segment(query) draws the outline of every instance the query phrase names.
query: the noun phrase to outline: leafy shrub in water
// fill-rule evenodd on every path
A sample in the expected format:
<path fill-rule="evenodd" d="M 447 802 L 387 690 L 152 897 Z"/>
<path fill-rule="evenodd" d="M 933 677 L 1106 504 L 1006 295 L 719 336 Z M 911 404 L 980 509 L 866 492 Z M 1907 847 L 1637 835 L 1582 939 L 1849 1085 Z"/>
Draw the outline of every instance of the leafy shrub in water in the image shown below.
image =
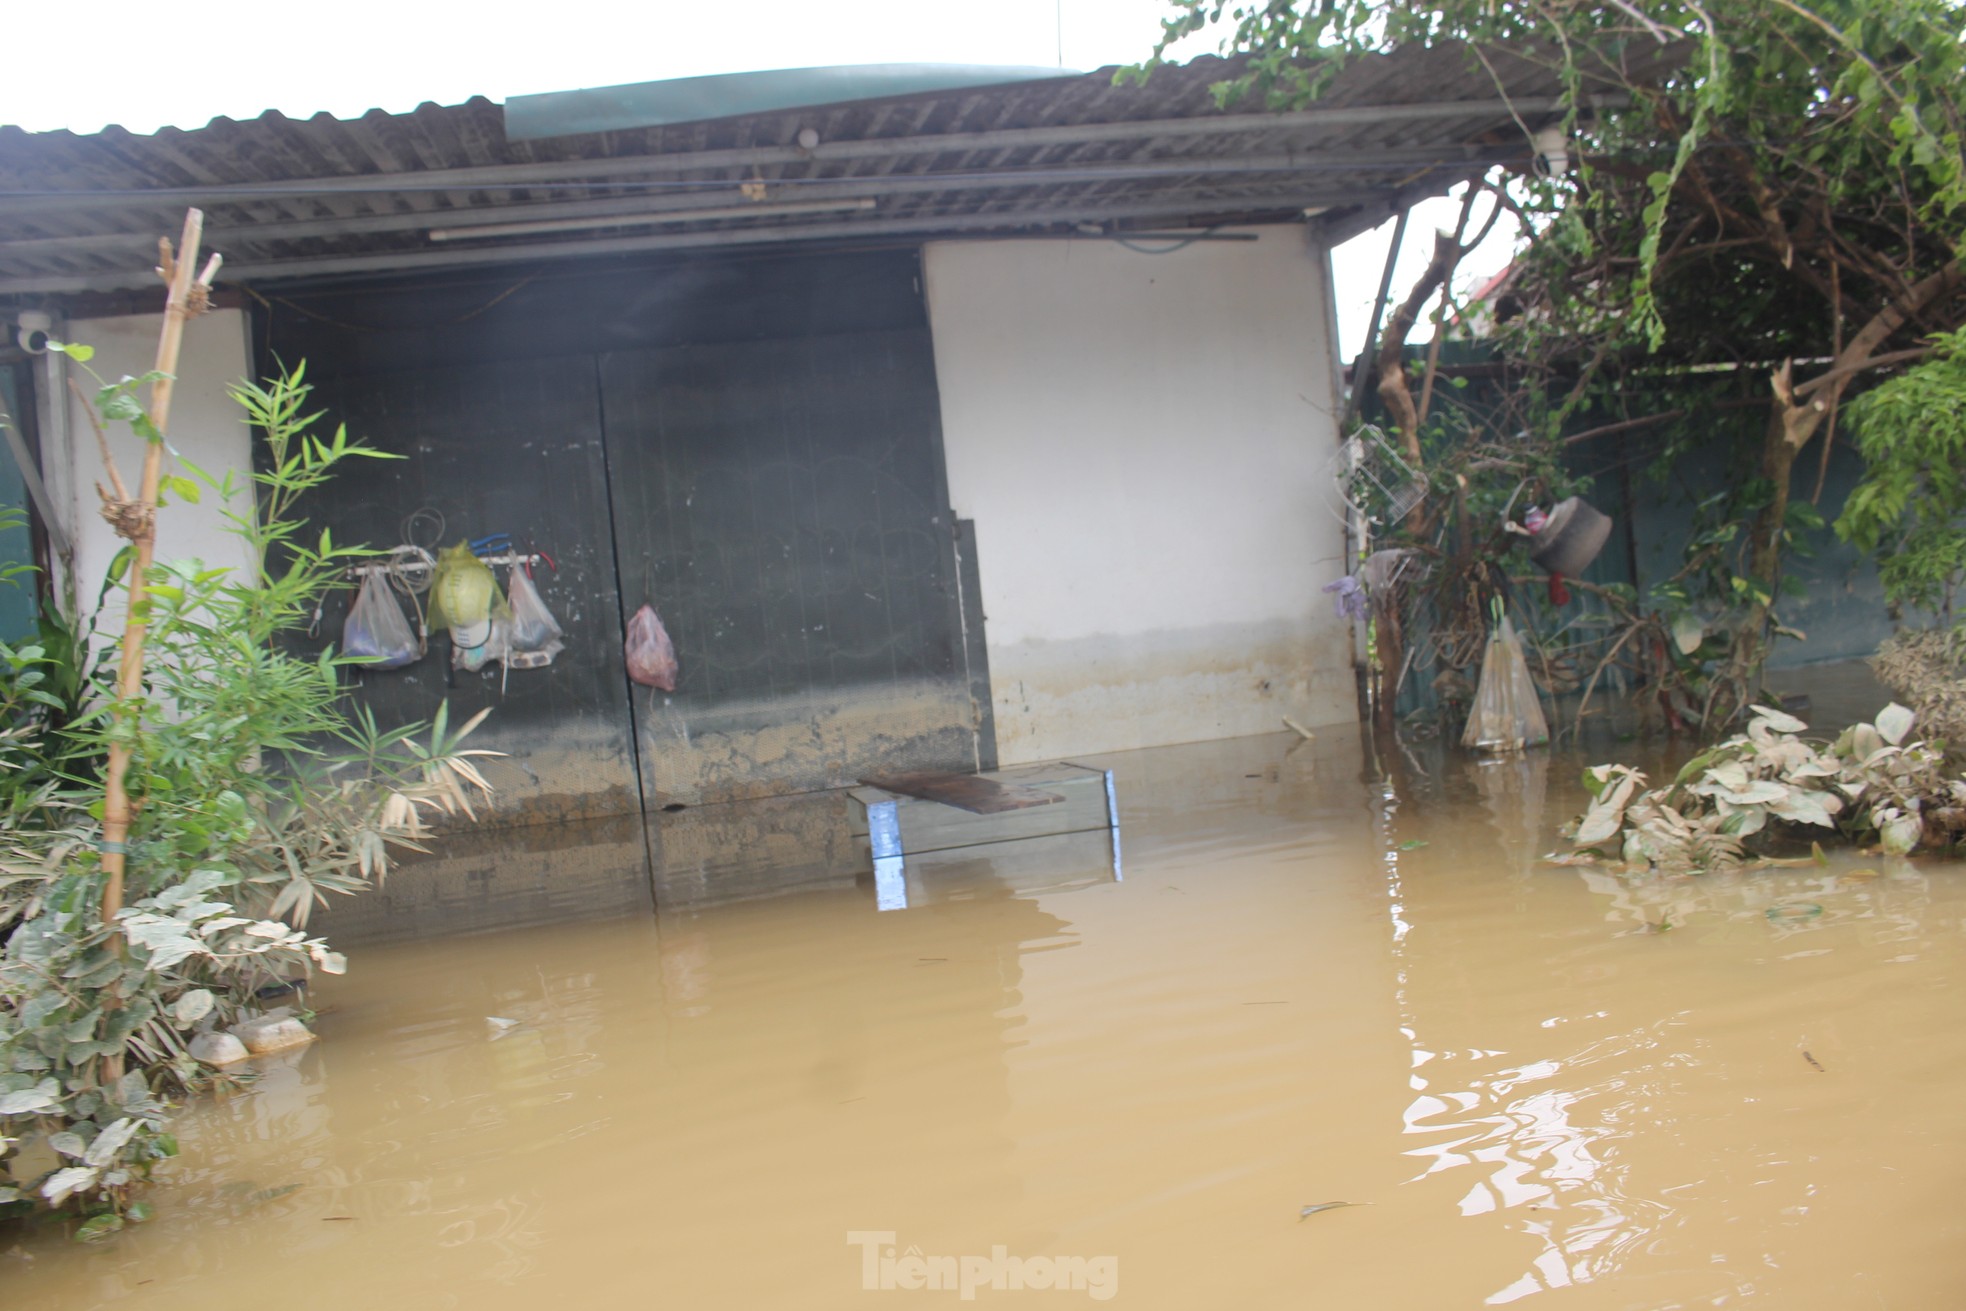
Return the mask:
<path fill-rule="evenodd" d="M 1645 775 L 1625 765 L 1599 765 L 1586 770 L 1583 782 L 1595 800 L 1570 833 L 1574 846 L 1643 868 L 1698 870 L 1741 864 L 1776 837 L 1838 834 L 1857 841 L 1875 841 L 1886 852 L 1903 855 L 1922 845 L 1947 845 L 1966 829 L 1966 782 L 1947 775 L 1943 750 L 1931 743 L 1907 741 L 1915 716 L 1895 703 L 1879 714 L 1875 723 L 1857 723 L 1826 748 L 1801 739 L 1806 724 L 1769 706 L 1754 706 L 1748 729 L 1689 760 L 1666 787 L 1648 788 Z"/>
<path fill-rule="evenodd" d="M 195 1037 L 251 1012 L 258 988 L 345 963 L 304 925 L 326 892 L 357 892 L 385 875 L 391 844 L 419 847 L 429 812 L 472 814 L 472 795 L 490 791 L 460 742 L 478 720 L 452 731 L 441 708 L 433 724 L 386 731 L 347 704 L 333 653 L 305 661 L 280 649 L 280 636 L 305 625 L 320 599 L 366 551 L 334 545 L 329 532 L 305 533 L 294 504 L 348 459 L 378 456 L 346 435 L 315 436 L 301 369 L 233 392 L 266 443 L 250 492 L 189 466 L 164 481 L 176 498 L 250 499 L 251 505 L 224 513 L 251 561 L 244 571 L 187 562 L 154 565 L 147 589 L 150 657 L 142 690 L 127 701 L 83 667 L 90 641 L 0 650 L 0 1141 L 0 1215 L 56 1207 L 89 1216 L 83 1236 L 98 1236 L 145 1214 L 133 1191 L 176 1146 L 166 1129 L 167 1098 L 201 1087 L 215 1076 L 189 1053 Z M 104 800 L 93 776 L 112 742 L 129 747 L 135 816 L 128 838 L 128 902 L 104 923 L 99 848 Z M 139 427 L 133 391 L 145 378 L 104 386 L 96 408 Z"/>

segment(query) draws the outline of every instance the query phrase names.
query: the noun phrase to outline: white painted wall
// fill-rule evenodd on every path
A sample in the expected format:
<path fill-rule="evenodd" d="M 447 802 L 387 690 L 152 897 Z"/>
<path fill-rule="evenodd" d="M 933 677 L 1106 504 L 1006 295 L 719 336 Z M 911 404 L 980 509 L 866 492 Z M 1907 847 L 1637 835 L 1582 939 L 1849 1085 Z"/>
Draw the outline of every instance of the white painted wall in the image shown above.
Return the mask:
<path fill-rule="evenodd" d="M 1003 763 L 1279 731 L 1285 715 L 1312 726 L 1356 719 L 1347 630 L 1319 589 L 1345 571 L 1343 526 L 1326 466 L 1335 447 L 1335 384 L 1327 253 L 1297 227 L 1256 228 L 1257 242 L 1203 242 L 1155 256 L 1099 240 L 934 243 L 924 257 L 953 508 L 975 522 L 997 735 Z"/>
<path fill-rule="evenodd" d="M 240 408 L 227 395 L 227 387 L 251 374 L 247 318 L 240 310 L 216 310 L 190 322 L 184 339 L 168 427 L 169 442 L 185 458 L 216 478 L 231 470 L 243 496 L 250 496 L 250 433 Z M 96 482 L 108 483 L 92 429 L 72 400 L 59 393 L 43 396 L 42 425 L 45 473 L 75 546 L 75 596 L 85 610 L 94 604 L 111 560 L 124 543 L 100 516 Z M 96 348 L 89 367 L 106 380 L 143 374 L 153 368 L 162 314 L 72 320 L 65 329 L 67 339 Z M 248 561 L 240 541 L 225 531 L 217 499 L 208 493 L 198 505 L 173 501 L 158 516 L 157 557 L 161 560 L 201 559 L 208 565 L 242 566 Z M 138 487 L 145 445 L 125 424 L 110 424 L 105 428 L 115 463 L 133 495 Z M 57 361 L 56 376 L 65 367 L 91 399 L 99 383 L 78 365 Z M 104 616 L 107 631 L 120 631 L 123 607 L 113 599 Z M 187 473 L 167 451 L 165 471 Z"/>

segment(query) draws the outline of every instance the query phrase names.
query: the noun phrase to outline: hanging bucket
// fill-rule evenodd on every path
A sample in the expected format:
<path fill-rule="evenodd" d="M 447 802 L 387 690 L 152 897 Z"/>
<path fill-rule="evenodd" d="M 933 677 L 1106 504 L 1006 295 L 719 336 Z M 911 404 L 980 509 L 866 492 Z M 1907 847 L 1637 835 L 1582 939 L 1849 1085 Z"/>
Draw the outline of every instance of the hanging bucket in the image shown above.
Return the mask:
<path fill-rule="evenodd" d="M 1571 496 L 1554 507 L 1542 529 L 1533 537 L 1530 553 L 1532 561 L 1547 572 L 1573 578 L 1580 575 L 1599 555 L 1611 532 L 1613 520 L 1580 498 Z"/>

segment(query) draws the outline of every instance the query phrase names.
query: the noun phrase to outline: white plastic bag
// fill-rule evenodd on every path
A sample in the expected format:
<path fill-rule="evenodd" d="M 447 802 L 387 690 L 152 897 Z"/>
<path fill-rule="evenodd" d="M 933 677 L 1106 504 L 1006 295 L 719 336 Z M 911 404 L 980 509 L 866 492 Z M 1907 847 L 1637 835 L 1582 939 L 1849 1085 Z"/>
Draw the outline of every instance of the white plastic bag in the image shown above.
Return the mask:
<path fill-rule="evenodd" d="M 1515 751 L 1549 742 L 1549 731 L 1533 681 L 1511 620 L 1498 615 L 1483 658 L 1475 699 L 1462 740 L 1465 747 L 1496 752 Z"/>
<path fill-rule="evenodd" d="M 530 577 L 523 568 L 515 567 L 511 572 L 507 590 L 511 616 L 506 630 L 504 660 L 508 668 L 536 668 L 548 665 L 564 647 L 563 630 L 544 603 Z"/>
<path fill-rule="evenodd" d="M 344 656 L 366 662 L 372 669 L 396 669 L 415 662 L 424 654 L 423 646 L 411 628 L 385 577 L 372 571 L 366 575 L 344 624 L 342 648 Z"/>

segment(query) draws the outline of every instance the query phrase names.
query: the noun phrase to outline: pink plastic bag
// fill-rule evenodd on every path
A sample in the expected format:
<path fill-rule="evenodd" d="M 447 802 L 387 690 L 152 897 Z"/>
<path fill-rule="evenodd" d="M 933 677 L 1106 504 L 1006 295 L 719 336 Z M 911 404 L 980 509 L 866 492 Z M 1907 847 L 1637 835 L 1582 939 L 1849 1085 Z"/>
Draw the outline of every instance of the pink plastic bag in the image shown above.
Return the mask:
<path fill-rule="evenodd" d="M 653 607 L 645 604 L 637 610 L 628 622 L 625 646 L 628 675 L 635 683 L 671 692 L 675 690 L 678 664 L 672 643 Z"/>

